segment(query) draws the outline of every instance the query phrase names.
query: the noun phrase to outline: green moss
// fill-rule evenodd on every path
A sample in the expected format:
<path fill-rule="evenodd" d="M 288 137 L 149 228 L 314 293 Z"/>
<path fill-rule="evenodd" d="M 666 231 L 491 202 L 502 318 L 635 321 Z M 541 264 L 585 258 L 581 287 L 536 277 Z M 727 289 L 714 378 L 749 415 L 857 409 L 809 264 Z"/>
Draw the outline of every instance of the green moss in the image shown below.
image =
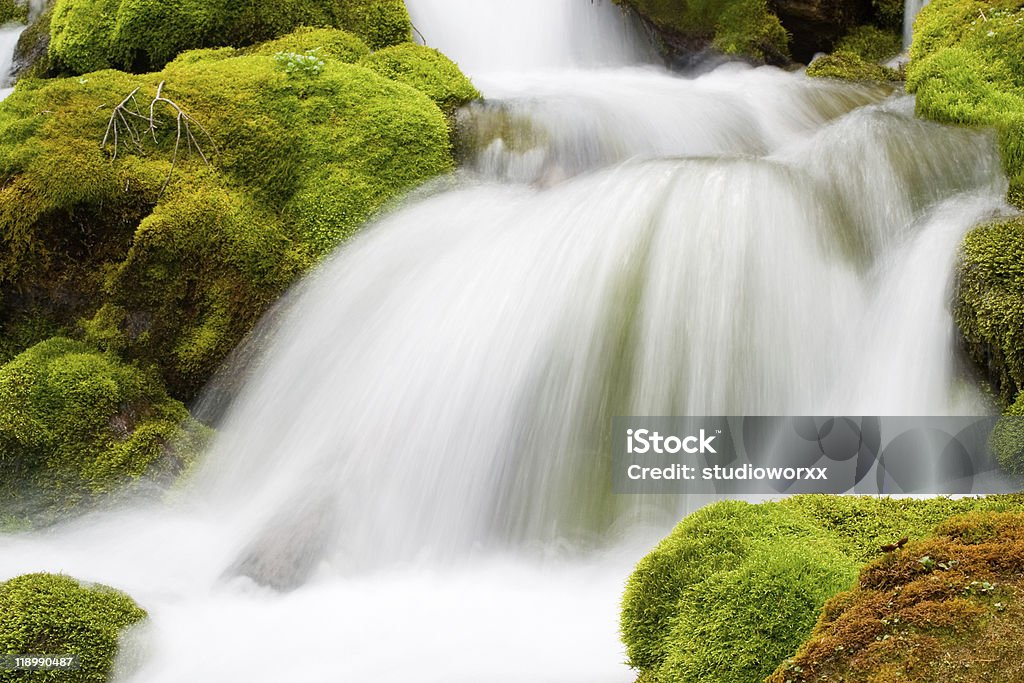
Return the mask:
<path fill-rule="evenodd" d="M 1015 496 L 955 500 L 945 499 L 917 500 L 832 496 L 796 496 L 780 502 L 754 505 L 733 501 L 717 503 L 688 516 L 639 564 L 629 580 L 623 600 L 622 631 L 629 661 L 649 681 L 683 681 L 757 683 L 767 676 L 810 632 L 820 608 L 829 597 L 849 586 L 860 566 L 881 553 L 881 546 L 905 537 L 924 538 L 949 516 L 976 510 L 1024 510 L 1024 498 Z"/>
<path fill-rule="evenodd" d="M 363 58 L 359 64 L 395 81 L 409 85 L 428 95 L 446 114 L 451 115 L 460 106 L 479 98 L 480 94 L 468 79 L 451 60 L 437 50 L 411 43 L 407 43 L 380 50 Z"/>
<path fill-rule="evenodd" d="M 27 2 L 22 2 L 18 0 L 0 0 L 0 25 L 11 22 L 26 23 L 28 16 L 28 7 Z"/>
<path fill-rule="evenodd" d="M 402 0 L 351 0 L 341 3 L 322 0 L 260 0 L 244 3 L 221 0 L 57 0 L 51 25 L 50 55 L 58 69 L 79 74 L 111 67 L 137 72 L 160 68 L 180 53 L 192 49 L 225 46 L 239 47 L 251 45 L 283 35 L 301 26 L 331 26 L 350 30 L 375 49 L 411 39 L 411 25 Z"/>
<path fill-rule="evenodd" d="M 862 59 L 869 62 L 879 62 L 893 58 L 902 51 L 902 38 L 900 34 L 894 31 L 888 31 L 869 25 L 864 25 L 855 28 L 844 36 L 835 46 L 835 51 L 842 51 L 855 54 Z"/>
<path fill-rule="evenodd" d="M 366 43 L 357 36 L 349 32 L 337 29 L 303 27 L 283 37 L 260 44 L 246 50 L 246 53 L 273 56 L 279 53 L 314 54 L 325 59 L 332 59 L 347 63 L 357 63 L 362 58 L 370 54 L 370 50 Z"/>
<path fill-rule="evenodd" d="M 998 0 L 994 2 L 974 0 L 936 0 L 925 7 L 916 19 L 906 88 L 917 95 L 917 110 L 920 115 L 937 121 L 978 126 L 994 126 L 998 130 L 1004 165 L 1011 182 L 1010 198 L 1020 205 L 1024 197 L 1024 9 L 1018 0 Z"/>
<path fill-rule="evenodd" d="M 954 316 L 971 356 L 987 373 L 1007 403 L 1012 402 L 1024 385 L 1024 219 L 1013 219 L 979 227 L 970 232 L 963 243 L 958 271 Z"/>
<path fill-rule="evenodd" d="M 789 565 L 787 572 L 831 573 L 839 591 L 853 579 L 855 564 L 837 555 L 823 532 L 798 514 L 778 505 L 754 505 L 728 500 L 705 508 L 684 519 L 638 566 L 630 578 L 623 601 L 622 630 L 630 663 L 635 668 L 666 674 L 666 680 L 706 680 L 683 677 L 702 670 L 709 681 L 757 680 L 754 670 L 763 677 L 805 637 L 813 624 L 805 619 L 787 635 L 785 623 L 775 623 L 770 614 L 754 615 L 764 605 L 746 601 L 720 588 L 748 585 L 759 567 L 779 565 L 782 558 L 775 548 L 792 555 L 799 546 L 816 545 L 826 554 L 819 558 L 809 558 L 806 567 Z M 741 644 L 744 640 L 768 647 L 756 663 L 747 658 L 729 660 L 728 650 Z M 766 643 L 751 620 L 773 622 L 765 627 L 779 639 L 774 645 Z M 774 585 L 754 589 L 756 595 L 775 591 Z M 709 617 L 705 628 L 696 624 L 703 612 Z M 730 620 L 735 627 L 712 632 Z M 817 559 L 826 561 L 827 566 L 812 566 Z M 813 616 L 821 604 L 809 607 Z M 686 629 L 698 628 L 691 638 Z M 795 586 L 791 586 L 795 596 L 801 591 Z"/>
<path fill-rule="evenodd" d="M 128 627 L 145 619 L 147 614 L 126 594 L 105 586 L 85 584 L 64 575 L 44 574 L 29 574 L 0 583 L 0 653 L 10 654 L 61 655 L 78 655 L 80 668 L 73 672 L 52 670 L 32 673 L 0 671 L 0 682 L 4 683 L 27 680 L 58 683 L 106 683 L 118 650 L 118 635 Z"/>
<path fill-rule="evenodd" d="M 872 6 L 875 23 L 884 30 L 894 33 L 898 35 L 902 35 L 904 20 L 905 4 L 904 0 L 872 0 Z"/>
<path fill-rule="evenodd" d="M 56 337 L 30 348 L 0 368 L 0 462 L 3 472 L 0 490 L 8 513 L 45 517 L 90 501 L 94 496 L 115 490 L 143 476 L 172 480 L 186 469 L 203 446 L 206 431 L 192 421 L 183 405 L 169 398 L 156 379 L 82 343 Z"/>
<path fill-rule="evenodd" d="M 874 562 L 862 571 L 857 589 L 837 596 L 826 605 L 810 639 L 768 678 L 768 683 L 822 683 L 826 681 L 846 681 L 850 683 L 896 683 L 902 681 L 948 681 L 952 683 L 1008 682 L 1020 679 L 1015 652 L 1024 633 L 1024 607 L 1020 599 L 1022 584 L 1020 568 L 1024 565 L 1024 516 L 1018 513 L 977 513 L 950 520 L 938 528 L 936 537 L 913 543 Z"/>
<path fill-rule="evenodd" d="M 776 15 L 772 13 L 764 0 L 614 0 L 618 3 L 631 7 L 657 27 L 671 35 L 676 40 L 696 46 L 702 43 L 711 44 L 727 54 L 741 56 L 763 62 L 784 62 L 789 54 L 789 36 Z"/>
<path fill-rule="evenodd" d="M 806 74 L 811 77 L 836 79 L 859 82 L 887 82 L 899 80 L 900 76 L 896 70 L 866 60 L 852 52 L 839 50 L 831 54 L 820 57 L 812 62 L 807 68 Z"/>
<path fill-rule="evenodd" d="M 852 586 L 858 565 L 833 547 L 821 535 L 810 532 L 806 536 L 786 537 L 758 545 L 733 569 L 714 572 L 686 590 L 678 604 L 669 638 L 672 646 L 657 675 L 658 681 L 698 681 L 704 683 L 752 683 L 760 681 L 810 634 L 819 610 L 829 597 Z"/>
<path fill-rule="evenodd" d="M 403 0 L 348 0 L 337 7 L 338 25 L 351 31 L 363 38 L 370 48 L 376 50 L 412 40 L 412 25 Z"/>
<path fill-rule="evenodd" d="M 292 70 L 273 55 L 246 54 L 228 48 L 185 53 L 158 73 L 138 77 L 107 70 L 78 78 L 22 82 L 0 108 L 0 287 L 19 296 L 0 301 L 12 314 L 25 315 L 29 302 L 44 302 L 49 322 L 67 330 L 83 320 L 89 341 L 157 369 L 174 396 L 189 399 L 272 302 L 306 270 L 388 202 L 418 184 L 453 167 L 448 121 L 428 95 L 362 67 L 325 57 L 317 71 Z M 210 166 L 184 143 L 172 170 L 175 125 L 171 107 L 161 104 L 157 142 L 146 136 L 136 148 L 122 124 L 116 161 L 112 141 L 100 148 L 113 108 L 137 87 L 136 103 L 147 109 L 161 81 L 163 93 L 193 117 L 192 132 L 210 161 Z M 318 32 L 305 31 L 285 39 L 298 46 Z M 331 31 L 337 45 L 354 43 Z"/>

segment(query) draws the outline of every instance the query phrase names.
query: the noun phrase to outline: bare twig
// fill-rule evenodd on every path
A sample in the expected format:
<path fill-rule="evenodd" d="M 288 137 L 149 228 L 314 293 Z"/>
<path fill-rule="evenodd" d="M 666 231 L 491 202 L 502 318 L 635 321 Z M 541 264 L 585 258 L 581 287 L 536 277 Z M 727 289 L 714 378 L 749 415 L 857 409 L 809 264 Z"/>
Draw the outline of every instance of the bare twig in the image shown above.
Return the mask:
<path fill-rule="evenodd" d="M 159 142 L 157 131 L 162 122 L 157 115 L 158 106 L 162 105 L 173 110 L 175 117 L 175 128 L 176 134 L 170 169 L 160 191 L 161 196 L 171 180 L 184 138 L 187 152 L 195 151 L 206 164 L 210 165 L 210 160 L 193 131 L 193 127 L 197 128 L 215 154 L 217 150 L 212 137 L 200 123 L 175 102 L 163 94 L 165 82 L 161 81 L 154 97 L 148 105 L 148 116 L 143 114 L 136 96 L 140 88 L 135 89 L 120 103 L 113 108 L 105 134 L 100 145 L 103 149 L 109 144 L 113 145 L 112 164 L 117 158 L 122 138 L 126 138 L 140 152 L 143 148 L 143 134 L 138 126 L 145 125 L 155 144 Z"/>

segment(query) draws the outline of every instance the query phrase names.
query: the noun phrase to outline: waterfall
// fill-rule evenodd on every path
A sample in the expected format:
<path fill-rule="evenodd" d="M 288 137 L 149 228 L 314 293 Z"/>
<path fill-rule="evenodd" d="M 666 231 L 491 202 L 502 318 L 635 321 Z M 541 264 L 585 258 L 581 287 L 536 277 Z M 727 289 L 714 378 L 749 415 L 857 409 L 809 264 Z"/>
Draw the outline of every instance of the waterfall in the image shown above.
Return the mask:
<path fill-rule="evenodd" d="M 905 50 L 909 48 L 911 44 L 913 35 L 913 24 L 916 17 L 923 7 L 928 4 L 928 0 L 904 0 L 903 46 Z"/>
<path fill-rule="evenodd" d="M 0 26 L 0 102 L 12 91 L 12 78 L 11 73 L 13 66 L 14 53 L 19 37 L 26 27 L 20 24 L 14 23 Z"/>
<path fill-rule="evenodd" d="M 991 134 L 939 126 L 913 118 L 913 100 L 883 88 L 817 81 L 771 68 L 728 64 L 693 78 L 651 67 L 633 26 L 608 1 L 532 0 L 512 4 L 459 0 L 412 0 L 410 10 L 424 41 L 444 49 L 471 72 L 488 99 L 461 111 L 467 159 L 460 172 L 425 188 L 365 229 L 298 285 L 250 342 L 259 349 L 252 374 L 224 417 L 216 444 L 190 484 L 167 504 L 100 513 L 37 536 L 0 537 L 0 577 L 56 569 L 124 588 L 151 612 L 150 624 L 125 646 L 133 665 L 118 680 L 152 683 L 204 680 L 560 681 L 629 682 L 617 633 L 617 600 L 631 565 L 681 515 L 706 500 L 613 496 L 608 472 L 607 433 L 611 416 L 635 414 L 972 414 L 992 409 L 959 365 L 948 306 L 956 245 L 972 224 L 1003 211 L 1006 184 Z"/>

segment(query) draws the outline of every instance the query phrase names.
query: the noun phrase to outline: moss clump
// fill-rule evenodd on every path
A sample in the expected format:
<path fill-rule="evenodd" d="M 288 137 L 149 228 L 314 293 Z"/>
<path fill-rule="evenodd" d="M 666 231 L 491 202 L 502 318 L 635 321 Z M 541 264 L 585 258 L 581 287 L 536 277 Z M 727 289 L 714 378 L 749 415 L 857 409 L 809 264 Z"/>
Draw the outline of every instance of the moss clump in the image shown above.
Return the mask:
<path fill-rule="evenodd" d="M 375 50 L 412 40 L 412 25 L 403 0 L 348 0 L 336 6 L 338 25 L 351 31 L 363 38 L 370 47 Z"/>
<path fill-rule="evenodd" d="M 366 43 L 357 36 L 347 31 L 329 28 L 318 28 L 302 27 L 287 35 L 277 39 L 265 42 L 245 50 L 244 54 L 255 54 L 272 56 L 283 53 L 304 54 L 313 54 L 322 59 L 331 59 L 346 63 L 357 63 L 362 58 L 370 54 L 370 50 Z"/>
<path fill-rule="evenodd" d="M 666 35 L 666 40 L 693 48 L 709 44 L 728 54 L 745 57 L 760 62 L 785 63 L 789 55 L 789 35 L 775 14 L 771 12 L 764 0 L 614 0 L 632 8 Z"/>
<path fill-rule="evenodd" d="M 898 32 L 883 30 L 871 25 L 865 25 L 857 27 L 845 35 L 835 46 L 835 51 L 852 53 L 864 60 L 870 62 L 879 62 L 893 58 L 902 51 L 902 37 Z"/>
<path fill-rule="evenodd" d="M 1019 218 L 981 226 L 970 232 L 963 243 L 958 271 L 954 316 L 971 356 L 987 373 L 1007 403 L 1012 402 L 1024 385 L 1024 220 Z"/>
<path fill-rule="evenodd" d="M 1012 475 L 1024 476 L 1024 392 L 1018 396 L 1015 403 L 1011 405 L 1002 418 L 998 421 L 989 441 L 991 450 L 996 456 L 1001 468 Z"/>
<path fill-rule="evenodd" d="M 840 554 L 821 530 L 796 513 L 778 505 L 754 505 L 729 500 L 703 509 L 683 520 L 638 566 L 631 576 L 623 599 L 622 629 L 630 664 L 655 680 L 759 681 L 809 633 L 817 610 L 830 594 L 848 587 L 855 576 L 856 563 Z M 787 608 L 772 612 L 763 609 L 768 598 L 781 600 Z M 813 556 L 800 554 L 799 549 L 813 546 L 821 551 Z"/>
<path fill-rule="evenodd" d="M 359 64 L 395 81 L 409 85 L 426 94 L 449 116 L 460 106 L 479 98 L 480 94 L 468 79 L 451 60 L 437 50 L 410 43 L 385 48 L 363 58 Z"/>
<path fill-rule="evenodd" d="M 61 683 L 106 683 L 118 651 L 118 635 L 125 629 L 145 619 L 148 614 L 127 595 L 106 586 L 85 584 L 67 576 L 40 573 L 20 576 L 0 584 L 0 653 L 10 654 L 59 655 L 78 655 L 80 667 L 77 671 L 0 672 L 0 682 L 31 681 Z"/>
<path fill-rule="evenodd" d="M 109 492 L 143 476 L 174 479 L 195 459 L 204 442 L 205 431 L 190 418 L 182 404 L 169 398 L 156 379 L 82 343 L 58 337 L 34 346 L 0 368 L 0 462 L 4 474 L 0 486 L 7 513 L 44 518 L 90 501 L 95 495 Z"/>
<path fill-rule="evenodd" d="M 925 7 L 916 20 L 907 79 L 907 90 L 916 94 L 917 112 L 922 116 L 941 122 L 994 127 L 998 130 L 1003 161 L 1011 183 L 1009 199 L 1024 207 L 1024 9 L 1019 0 L 936 0 Z"/>
<path fill-rule="evenodd" d="M 859 82 L 887 82 L 899 80 L 900 74 L 895 70 L 864 59 L 855 53 L 842 50 L 838 50 L 832 54 L 823 56 L 813 61 L 807 68 L 806 74 L 811 77 L 836 79 Z"/>
<path fill-rule="evenodd" d="M 428 95 L 362 67 L 316 56 L 316 69 L 294 69 L 280 55 L 244 54 L 224 48 L 185 53 L 159 73 L 137 76 L 109 70 L 69 79 L 22 82 L 0 109 L 0 301 L 7 315 L 43 314 L 53 326 L 72 329 L 82 321 L 91 342 L 158 370 L 174 396 L 190 399 L 266 308 L 302 273 L 393 198 L 453 166 L 447 119 Z M 162 81 L 164 93 L 196 119 L 193 131 L 211 163 L 188 151 L 184 143 L 172 170 L 175 125 L 172 110 L 164 107 L 157 142 L 146 136 L 136 148 L 123 128 L 115 160 L 112 144 L 100 148 L 113 107 L 137 88 L 136 101 L 146 108 Z M 298 46 L 311 36 L 305 31 L 288 39 Z"/>
<path fill-rule="evenodd" d="M 882 29 L 897 35 L 902 35 L 904 21 L 905 5 L 904 0 L 872 0 L 872 4 L 874 19 L 875 23 Z"/>
<path fill-rule="evenodd" d="M 342 3 L 319 0 L 258 0 L 241 4 L 232 0 L 181 0 L 171 3 L 160 0 L 57 0 L 51 24 L 50 56 L 58 69 L 78 74 L 108 68 L 140 72 L 160 68 L 180 53 L 192 49 L 225 46 L 247 46 L 280 36 L 301 26 L 331 26 L 350 30 L 376 49 L 411 39 L 411 25 L 402 0 L 348 0 Z"/>
<path fill-rule="evenodd" d="M 1024 514 L 987 512 L 950 519 L 939 528 L 937 537 L 911 544 L 869 565 L 861 573 L 858 587 L 834 598 L 826 606 L 809 640 L 768 678 L 769 683 L 807 683 L 839 680 L 857 683 L 892 681 L 948 681 L 958 683 L 1020 680 L 1020 664 L 1015 655 L 1024 631 Z"/>
<path fill-rule="evenodd" d="M 781 502 L 755 505 L 732 501 L 714 504 L 687 517 L 639 564 L 629 580 L 623 601 L 622 632 L 631 666 L 640 669 L 644 681 L 683 681 L 756 683 L 764 679 L 809 633 L 824 601 L 851 584 L 859 567 L 881 553 L 881 546 L 905 537 L 926 538 L 943 519 L 974 510 L 1024 510 L 1024 498 L 1014 496 L 956 500 L 945 499 L 917 500 L 831 496 L 797 496 Z"/>
<path fill-rule="evenodd" d="M 0 0 L 0 25 L 12 22 L 23 23 L 27 21 L 28 15 L 28 7 L 27 2 L 21 2 L 18 0 Z"/>

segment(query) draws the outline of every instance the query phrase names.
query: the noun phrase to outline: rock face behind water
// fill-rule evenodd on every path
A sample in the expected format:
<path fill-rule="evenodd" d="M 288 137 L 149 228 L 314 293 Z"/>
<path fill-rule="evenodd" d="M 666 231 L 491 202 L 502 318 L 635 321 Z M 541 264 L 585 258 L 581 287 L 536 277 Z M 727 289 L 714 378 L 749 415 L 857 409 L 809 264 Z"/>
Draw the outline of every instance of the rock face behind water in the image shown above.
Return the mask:
<path fill-rule="evenodd" d="M 50 42 L 50 21 L 52 14 L 52 3 L 49 3 L 44 11 L 37 17 L 31 19 L 29 25 L 21 35 L 15 49 L 13 64 L 13 73 L 15 77 L 43 77 L 48 75 L 49 67 L 48 51 Z"/>
<path fill-rule="evenodd" d="M 831 51 L 835 42 L 853 27 L 871 20 L 872 6 L 870 0 L 769 0 L 769 6 L 779 18 L 784 26 L 791 34 L 791 51 L 794 59 L 803 62 L 809 61 L 815 53 Z"/>
<path fill-rule="evenodd" d="M 668 57 L 674 62 L 686 62 L 689 56 L 711 46 L 759 62 L 783 65 L 790 58 L 807 63 L 816 53 L 830 51 L 836 41 L 853 27 L 871 20 L 874 12 L 871 0 L 767 0 L 721 0 L 701 6 L 687 0 L 615 0 L 620 4 L 635 11 L 658 37 Z M 779 24 L 789 34 L 788 51 L 779 48 L 778 41 L 771 40 L 772 24 Z M 723 33 L 752 36 L 746 45 L 727 40 L 723 43 Z M 757 34 L 769 40 L 756 40 Z"/>

